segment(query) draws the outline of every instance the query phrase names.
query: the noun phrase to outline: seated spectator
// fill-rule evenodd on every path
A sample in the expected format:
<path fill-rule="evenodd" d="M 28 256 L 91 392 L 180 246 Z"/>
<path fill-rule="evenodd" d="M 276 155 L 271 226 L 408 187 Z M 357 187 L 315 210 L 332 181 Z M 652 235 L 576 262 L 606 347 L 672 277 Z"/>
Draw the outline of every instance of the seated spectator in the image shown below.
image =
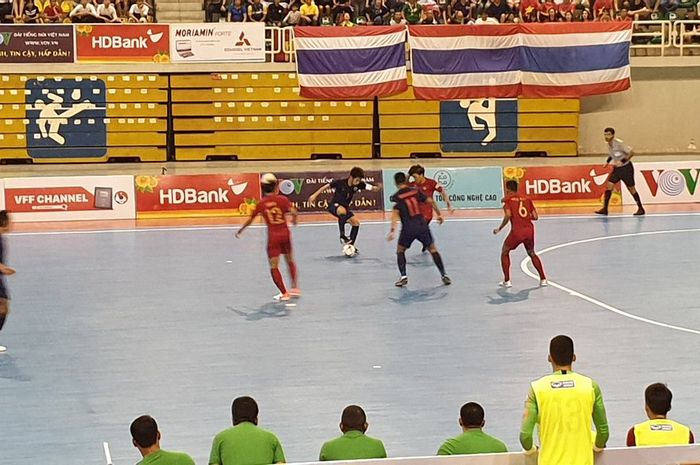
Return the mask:
<path fill-rule="evenodd" d="M 569 11 L 566 11 L 563 16 L 563 22 L 567 22 L 568 23 L 574 22 L 574 20 L 573 13 Z"/>
<path fill-rule="evenodd" d="M 390 15 L 392 15 L 392 18 L 395 12 L 401 12 L 402 14 L 405 4 L 406 3 L 402 0 L 386 0 L 385 5 L 389 11 Z"/>
<path fill-rule="evenodd" d="M 395 11 L 393 14 L 392 18 L 389 23 L 389 24 L 393 26 L 396 25 L 407 25 L 406 20 L 405 20 L 401 11 Z"/>
<path fill-rule="evenodd" d="M 574 12 L 576 8 L 576 5 L 571 1 L 573 0 L 564 0 L 557 6 L 558 13 L 560 17 L 564 17 L 566 12 L 570 12 L 572 14 L 572 18 Z"/>
<path fill-rule="evenodd" d="M 650 18 L 652 10 L 646 0 L 631 0 L 628 2 L 624 2 L 623 7 L 628 10 L 628 15 L 632 17 L 636 21 L 642 20 L 646 20 Z"/>
<path fill-rule="evenodd" d="M 555 8 L 549 8 L 546 15 L 543 20 L 543 22 L 549 22 L 547 23 L 558 22 L 559 20 L 559 16 Z"/>
<path fill-rule="evenodd" d="M 128 21 L 134 23 L 145 23 L 149 22 L 148 17 L 150 11 L 149 7 L 144 0 L 137 0 L 137 2 L 130 7 L 128 15 Z"/>
<path fill-rule="evenodd" d="M 520 4 L 519 13 L 520 20 L 523 22 L 537 22 L 540 10 L 540 4 L 538 0 L 522 0 Z"/>
<path fill-rule="evenodd" d="M 451 6 L 451 22 L 457 24 L 462 24 L 469 21 L 473 17 L 473 12 L 474 4 L 467 0 L 455 0 Z M 455 21 L 458 17 L 457 13 L 461 13 L 461 17 L 460 22 Z"/>
<path fill-rule="evenodd" d="M 611 16 L 609 15 L 607 11 L 606 11 L 596 20 L 599 22 L 611 22 L 612 20 Z"/>
<path fill-rule="evenodd" d="M 114 0 L 114 5 L 116 9 L 118 16 L 124 20 L 128 19 L 129 4 L 128 0 Z"/>
<path fill-rule="evenodd" d="M 474 24 L 472 20 L 470 19 L 465 17 L 462 11 L 456 11 L 454 15 L 450 18 L 450 24 L 464 25 L 465 24 Z"/>
<path fill-rule="evenodd" d="M 247 9 L 242 0 L 234 0 L 230 5 L 228 13 L 228 22 L 247 22 Z"/>
<path fill-rule="evenodd" d="M 408 0 L 408 3 L 405 4 L 403 8 L 403 16 L 407 23 L 415 25 L 421 22 L 423 12 L 422 7 L 417 1 L 417 0 Z"/>
<path fill-rule="evenodd" d="M 226 15 L 226 8 L 224 4 L 224 0 L 208 0 L 205 7 L 205 22 L 218 22 L 222 16 Z"/>
<path fill-rule="evenodd" d="M 13 23 L 13 0 L 0 0 L 0 23 Z"/>
<path fill-rule="evenodd" d="M 421 22 L 421 24 L 430 25 L 435 25 L 440 24 L 440 18 L 439 13 L 436 12 L 436 8 L 434 7 L 425 9 Z"/>
<path fill-rule="evenodd" d="M 35 5 L 34 0 L 26 0 L 23 11 L 22 18 L 22 22 L 26 24 L 36 24 L 40 22 L 40 15 L 39 8 Z"/>
<path fill-rule="evenodd" d="M 632 22 L 633 18 L 628 14 L 628 10 L 624 8 L 623 8 L 618 11 L 618 16 L 616 17 L 616 21 L 626 22 Z"/>
<path fill-rule="evenodd" d="M 80 3 L 74 7 L 74 9 L 70 12 L 70 16 L 71 22 L 76 23 L 91 23 L 100 22 L 100 20 L 98 19 L 96 10 L 92 3 L 87 0 L 80 0 Z"/>
<path fill-rule="evenodd" d="M 351 14 L 347 12 L 343 14 L 341 21 L 338 26 L 351 27 L 355 27 L 356 25 L 352 20 Z"/>
<path fill-rule="evenodd" d="M 615 0 L 595 0 L 594 5 L 594 19 L 600 20 L 603 14 L 607 13 L 609 21 L 611 17 L 614 17 L 616 9 L 616 4 Z"/>
<path fill-rule="evenodd" d="M 389 19 L 389 11 L 382 0 L 375 0 L 374 3 L 367 8 L 364 13 L 367 23 L 373 25 L 383 25 L 388 23 Z"/>
<path fill-rule="evenodd" d="M 233 426 L 217 434 L 214 438 L 209 461 L 209 465 L 256 465 L 284 463 L 285 459 L 282 447 L 277 437 L 272 433 L 258 427 L 258 406 L 254 399 L 248 396 L 236 398 L 232 404 L 232 418 Z"/>
<path fill-rule="evenodd" d="M 103 3 L 98 5 L 96 10 L 99 17 L 106 23 L 119 23 L 122 21 L 117 14 L 115 7 L 112 5 L 111 0 L 103 0 Z"/>
<path fill-rule="evenodd" d="M 375 459 L 387 457 L 386 451 L 382 441 L 368 436 L 365 434 L 369 426 L 366 420 L 366 415 L 363 409 L 356 405 L 350 405 L 343 410 L 341 417 L 340 429 L 343 435 L 335 439 L 325 442 L 322 447 L 320 453 L 320 461 L 354 460 L 365 459 Z"/>
<path fill-rule="evenodd" d="M 354 7 L 350 6 L 349 0 L 338 0 L 332 10 L 331 13 L 332 22 L 339 25 L 343 22 L 345 13 L 349 14 L 352 20 L 354 13 L 353 8 Z"/>
<path fill-rule="evenodd" d="M 319 16 L 327 16 L 332 17 L 332 12 L 334 5 L 334 0 L 317 0 L 316 4 L 319 10 Z"/>
<path fill-rule="evenodd" d="M 251 4 L 248 5 L 248 19 L 252 22 L 264 22 L 266 18 L 267 13 L 267 9 L 265 5 L 259 0 L 253 0 Z"/>
<path fill-rule="evenodd" d="M 627 440 L 627 446 L 662 446 L 694 444 L 694 437 L 692 431 L 686 426 L 666 418 L 671 409 L 672 393 L 665 384 L 656 383 L 647 387 L 645 391 L 645 411 L 649 420 L 635 425 L 628 431 Z"/>
<path fill-rule="evenodd" d="M 147 414 L 136 419 L 131 423 L 130 430 L 133 444 L 139 451 L 143 459 L 136 465 L 195 465 L 194 460 L 187 453 L 167 451 L 160 448 L 160 442 L 161 436 L 156 421 Z"/>
<path fill-rule="evenodd" d="M 280 0 L 273 0 L 273 3 L 270 3 L 267 9 L 266 22 L 269 25 L 277 27 L 281 27 L 286 14 L 286 10 L 285 6 L 281 4 Z"/>
<path fill-rule="evenodd" d="M 510 7 L 505 0 L 491 0 L 489 5 L 485 8 L 489 17 L 495 18 L 499 23 L 506 23 L 512 21 L 512 11 Z"/>
<path fill-rule="evenodd" d="M 586 22 L 592 21 L 592 14 L 590 10 L 588 9 L 584 9 L 581 13 L 581 21 Z"/>
<path fill-rule="evenodd" d="M 314 0 L 304 0 L 304 2 L 300 9 L 301 16 L 299 24 L 303 26 L 316 25 L 318 24 L 319 16 L 319 9 L 314 2 Z"/>
<path fill-rule="evenodd" d="M 507 452 L 507 448 L 502 441 L 483 432 L 483 428 L 485 424 L 485 415 L 484 410 L 478 403 L 470 402 L 463 405 L 460 410 L 460 415 L 459 424 L 462 429 L 463 433 L 456 437 L 448 440 L 438 449 L 438 455 L 458 455 L 475 454 L 498 453 Z"/>
<path fill-rule="evenodd" d="M 60 6 L 58 3 L 58 0 L 50 0 L 49 5 L 45 7 L 42 15 L 44 23 L 58 23 L 63 21 L 64 15 Z"/>
<path fill-rule="evenodd" d="M 654 8 L 654 12 L 656 13 L 660 12 L 663 16 L 663 18 L 668 18 L 668 15 L 676 11 L 680 5 L 680 0 L 657 0 L 656 4 Z"/>
<path fill-rule="evenodd" d="M 495 18 L 489 16 L 487 11 L 485 8 L 481 8 L 478 13 L 479 15 L 475 22 L 476 25 L 483 24 L 499 24 L 498 20 Z"/>
<path fill-rule="evenodd" d="M 283 26 L 295 26 L 299 24 L 301 20 L 301 14 L 299 10 L 298 4 L 296 2 L 291 5 L 290 10 L 285 17 L 283 21 Z"/>

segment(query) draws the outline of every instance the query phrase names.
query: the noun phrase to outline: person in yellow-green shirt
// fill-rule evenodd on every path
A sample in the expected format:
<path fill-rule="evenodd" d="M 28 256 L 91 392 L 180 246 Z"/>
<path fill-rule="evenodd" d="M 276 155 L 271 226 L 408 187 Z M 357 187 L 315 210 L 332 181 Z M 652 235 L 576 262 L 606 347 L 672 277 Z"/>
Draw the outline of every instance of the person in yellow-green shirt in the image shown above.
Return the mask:
<path fill-rule="evenodd" d="M 234 399 L 232 406 L 232 413 L 233 427 L 225 430 L 217 434 L 213 441 L 209 462 L 210 465 L 267 465 L 286 462 L 282 446 L 278 438 L 272 433 L 258 427 L 258 405 L 253 398 L 245 396 Z"/>
<path fill-rule="evenodd" d="M 167 451 L 160 448 L 160 442 L 161 436 L 156 421 L 151 416 L 143 415 L 134 420 L 130 427 L 133 445 L 138 449 L 143 458 L 137 465 L 196 465 L 191 456 L 181 452 L 177 452 Z"/>
<path fill-rule="evenodd" d="M 459 455 L 493 453 L 500 453 L 507 452 L 507 446 L 500 440 L 483 432 L 485 412 L 482 406 L 474 402 L 470 402 L 461 406 L 459 424 L 464 432 L 460 435 L 448 440 L 442 445 L 438 451 L 438 455 Z"/>
<path fill-rule="evenodd" d="M 339 437 L 324 443 L 321 449 L 319 460 L 324 461 L 369 459 L 386 458 L 387 454 L 384 445 L 381 440 L 370 437 L 365 434 L 369 426 L 366 419 L 366 415 L 364 411 L 360 406 L 354 405 L 349 405 L 343 411 L 341 417 L 340 429 L 343 435 Z"/>
<path fill-rule="evenodd" d="M 628 431 L 627 440 L 627 446 L 653 446 L 693 444 L 695 439 L 689 427 L 674 421 L 667 419 L 667 414 L 671 409 L 672 393 L 666 385 L 661 383 L 656 383 L 648 386 L 645 391 L 645 411 L 649 420 L 635 425 Z"/>
<path fill-rule="evenodd" d="M 604 448 L 609 437 L 609 432 L 606 414 L 601 391 L 597 383 L 590 378 L 572 371 L 572 366 L 576 359 L 573 340 L 564 334 L 551 339 L 548 360 L 552 366 L 553 373 L 532 382 L 526 402 L 520 434 L 520 443 L 528 455 L 537 451 L 533 437 L 534 427 L 538 425 L 540 445 L 538 465 L 594 465 L 594 450 L 599 451 Z M 595 424 L 595 437 L 592 432 L 592 424 Z"/>

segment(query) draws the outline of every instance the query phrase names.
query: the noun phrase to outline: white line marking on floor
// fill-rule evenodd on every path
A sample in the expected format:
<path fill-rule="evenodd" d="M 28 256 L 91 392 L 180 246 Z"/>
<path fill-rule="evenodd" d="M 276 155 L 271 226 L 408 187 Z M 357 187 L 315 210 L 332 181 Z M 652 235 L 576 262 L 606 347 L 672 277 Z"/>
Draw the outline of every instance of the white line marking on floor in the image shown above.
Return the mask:
<path fill-rule="evenodd" d="M 631 319 L 665 328 L 700 335 L 700 330 L 693 329 L 669 324 L 635 315 L 624 311 L 580 292 L 557 283 L 548 279 L 549 286 L 556 288 L 569 294 L 570 296 L 582 299 L 599 307 L 617 314 Z M 608 236 L 604 236 L 568 242 L 549 247 L 538 252 L 539 255 L 563 248 L 588 243 L 614 239 L 642 236 L 648 236 L 677 233 L 700 232 L 700 228 L 695 228 L 691 229 L 681 229 L 654 231 L 630 233 Z M 528 265 L 531 259 L 527 257 L 520 262 L 521 269 L 525 274 L 534 279 L 539 281 L 539 276 L 529 270 Z"/>

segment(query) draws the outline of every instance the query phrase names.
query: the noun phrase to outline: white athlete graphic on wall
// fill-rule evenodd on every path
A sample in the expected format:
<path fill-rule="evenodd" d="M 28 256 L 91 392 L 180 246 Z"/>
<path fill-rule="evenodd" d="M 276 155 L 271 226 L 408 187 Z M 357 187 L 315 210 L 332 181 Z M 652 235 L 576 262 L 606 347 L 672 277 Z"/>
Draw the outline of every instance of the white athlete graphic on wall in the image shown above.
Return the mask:
<path fill-rule="evenodd" d="M 464 108 L 472 130 L 477 131 L 487 130 L 488 132 L 481 142 L 481 146 L 486 146 L 497 137 L 496 112 L 496 99 L 480 99 L 476 100 L 460 100 L 460 107 Z"/>
<path fill-rule="evenodd" d="M 72 105 L 71 107 L 63 108 L 64 99 L 59 95 L 50 92 L 46 95 L 51 102 L 47 103 L 41 99 L 37 99 L 34 103 L 34 108 L 40 111 L 37 123 L 42 138 L 49 138 L 61 145 L 64 145 L 66 141 L 63 135 L 60 134 L 61 126 L 69 123 L 69 119 L 86 110 L 98 108 L 89 99 Z M 74 89 L 71 94 L 72 100 L 77 101 L 81 99 L 81 91 L 78 89 Z M 64 110 L 60 113 L 57 111 Z"/>

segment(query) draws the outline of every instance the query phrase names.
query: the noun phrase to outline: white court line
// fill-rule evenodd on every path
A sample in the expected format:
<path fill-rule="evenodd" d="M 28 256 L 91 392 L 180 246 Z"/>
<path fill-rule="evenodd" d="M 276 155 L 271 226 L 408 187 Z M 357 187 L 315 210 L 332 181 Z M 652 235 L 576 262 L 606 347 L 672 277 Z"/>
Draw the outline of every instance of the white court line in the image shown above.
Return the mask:
<path fill-rule="evenodd" d="M 105 229 L 87 230 L 49 231 L 8 233 L 7 236 L 41 236 L 95 234 L 126 233 L 171 232 L 230 230 L 240 229 L 240 225 L 222 226 L 211 226 L 201 225 L 203 226 L 136 228 Z M 549 215 L 547 216 L 540 216 L 540 220 L 552 221 L 556 220 L 579 219 L 618 220 L 629 218 L 623 215 L 604 217 L 597 215 L 575 215 L 565 216 Z M 481 222 L 500 221 L 502 216 L 467 218 L 446 218 L 444 222 Z M 686 213 L 671 213 L 649 214 L 638 219 L 659 217 L 700 216 L 700 212 L 688 212 Z M 322 227 L 337 226 L 336 222 L 330 220 L 325 222 L 301 223 L 294 227 Z M 372 221 L 363 221 L 361 225 L 375 225 L 390 224 L 390 220 L 376 220 Z M 249 227 L 254 229 L 267 227 L 263 224 L 256 224 Z"/>
<path fill-rule="evenodd" d="M 113 465 L 111 454 L 108 442 L 103 442 L 103 446 L 106 463 L 106 465 Z"/>
<path fill-rule="evenodd" d="M 700 330 L 693 329 L 661 322 L 642 317 L 626 312 L 606 303 L 555 282 L 548 280 L 549 285 L 567 293 L 571 296 L 582 299 L 599 307 L 625 317 L 642 322 L 670 329 L 676 330 L 693 334 L 700 335 Z M 538 254 L 543 254 L 566 247 L 588 243 L 620 238 L 690 232 L 700 232 L 700 228 L 695 228 L 691 229 L 682 229 L 640 232 L 598 237 L 575 241 L 568 242 L 549 247 L 538 252 Z M 527 257 L 521 261 L 521 270 L 530 277 L 539 281 L 539 276 L 530 271 L 528 267 L 531 258 Z"/>

